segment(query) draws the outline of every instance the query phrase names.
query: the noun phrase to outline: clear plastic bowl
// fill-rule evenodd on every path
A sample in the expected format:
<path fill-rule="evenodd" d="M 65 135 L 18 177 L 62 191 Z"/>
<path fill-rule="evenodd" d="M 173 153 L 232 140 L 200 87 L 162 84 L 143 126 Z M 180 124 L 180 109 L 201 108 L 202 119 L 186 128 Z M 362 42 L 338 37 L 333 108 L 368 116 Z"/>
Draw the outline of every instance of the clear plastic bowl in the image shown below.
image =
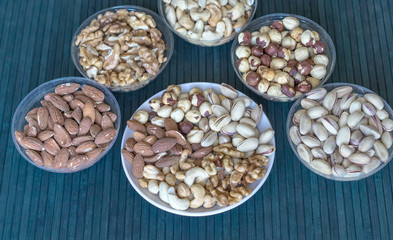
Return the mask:
<path fill-rule="evenodd" d="M 270 26 L 274 22 L 282 19 L 288 16 L 296 17 L 299 20 L 301 28 L 319 32 L 320 40 L 326 44 L 326 49 L 324 53 L 329 59 L 329 63 L 327 67 L 327 73 L 325 77 L 321 80 L 319 86 L 322 86 L 330 77 L 334 70 L 335 65 L 336 61 L 336 50 L 334 44 L 332 40 L 328 34 L 320 25 L 309 19 L 305 17 L 297 15 L 281 13 L 276 13 L 263 16 L 252 21 L 242 32 L 247 31 L 251 32 L 259 30 L 262 26 Z M 282 102 L 295 101 L 298 97 L 277 97 L 269 95 L 266 93 L 261 93 L 256 89 L 249 85 L 243 80 L 242 73 L 238 70 L 237 61 L 238 60 L 235 53 L 236 49 L 239 45 L 237 37 L 233 42 L 231 52 L 231 60 L 233 68 L 241 82 L 247 86 L 251 90 L 258 95 L 268 100 Z"/>
<path fill-rule="evenodd" d="M 162 64 L 158 73 L 154 76 L 143 82 L 143 84 L 138 84 L 126 86 L 107 86 L 111 91 L 118 92 L 125 92 L 134 91 L 139 89 L 145 86 L 157 78 L 157 77 L 165 68 L 169 62 L 172 56 L 174 48 L 174 41 L 172 32 L 168 28 L 165 21 L 156 13 L 148 9 L 142 7 L 131 5 L 126 5 L 122 6 L 117 6 L 105 9 L 95 13 L 85 20 L 78 28 L 73 36 L 71 44 L 71 55 L 74 65 L 83 76 L 90 79 L 85 71 L 79 61 L 79 46 L 75 46 L 75 41 L 80 32 L 90 24 L 99 14 L 103 14 L 108 11 L 114 12 L 121 9 L 125 9 L 129 11 L 144 12 L 152 17 L 156 23 L 156 28 L 161 31 L 162 35 L 162 39 L 164 40 L 166 46 L 166 50 L 164 52 L 166 58 L 167 56 L 167 61 Z"/>
<path fill-rule="evenodd" d="M 230 36 L 224 37 L 217 40 L 205 41 L 207 40 L 198 40 L 190 38 L 181 34 L 174 29 L 168 22 L 166 18 L 165 11 L 165 2 L 162 0 L 157 0 L 158 10 L 164 21 L 167 27 L 173 31 L 177 36 L 192 44 L 201 46 L 206 47 L 210 47 L 219 46 L 224 44 L 234 39 L 237 34 L 237 32 L 242 32 L 248 25 L 253 18 L 255 14 L 257 8 L 257 4 L 258 0 L 255 0 L 253 6 L 251 15 L 246 24 L 238 30 L 233 32 Z"/>
<path fill-rule="evenodd" d="M 11 133 L 13 140 L 15 146 L 19 152 L 27 161 L 33 165 L 46 171 L 58 173 L 71 173 L 80 171 L 90 167 L 101 159 L 107 154 L 114 144 L 118 135 L 120 128 L 121 114 L 119 105 L 113 94 L 104 86 L 96 82 L 89 79 L 78 77 L 63 77 L 65 78 L 60 78 L 49 81 L 39 86 L 30 92 L 21 102 L 18 106 L 13 116 L 11 129 Z M 92 161 L 86 163 L 81 165 L 75 169 L 57 169 L 41 166 L 32 161 L 26 153 L 24 148 L 21 147 L 15 138 L 15 131 L 22 131 L 27 122 L 25 119 L 26 114 L 33 108 L 41 106 L 40 101 L 43 100 L 45 95 L 55 91 L 55 87 L 64 83 L 77 83 L 82 86 L 86 84 L 95 87 L 103 92 L 105 96 L 105 101 L 111 108 L 111 112 L 115 113 L 117 116 L 114 126 L 117 131 L 116 136 L 102 154 Z"/>
<path fill-rule="evenodd" d="M 376 173 L 386 166 L 391 160 L 393 156 L 393 147 L 388 149 L 389 157 L 387 161 L 371 171 L 366 174 L 362 172 L 359 176 L 345 177 L 340 177 L 323 173 L 319 171 L 314 168 L 308 163 L 300 157 L 297 151 L 297 146 L 291 141 L 289 133 L 289 129 L 294 125 L 292 120 L 295 112 L 302 109 L 300 101 L 307 96 L 303 96 L 297 100 L 292 106 L 288 114 L 286 126 L 287 137 L 291 147 L 294 153 L 301 163 L 313 172 L 327 179 L 338 181 L 356 181 L 370 176 Z M 364 87 L 358 85 L 346 83 L 331 83 L 321 87 L 325 88 L 328 92 L 335 88 L 342 86 L 350 86 L 354 89 L 352 92 L 356 93 L 361 96 L 367 93 L 374 93 L 374 92 Z M 383 100 L 384 104 L 384 110 L 388 112 L 390 119 L 393 119 L 393 111 L 392 109 L 385 100 Z"/>

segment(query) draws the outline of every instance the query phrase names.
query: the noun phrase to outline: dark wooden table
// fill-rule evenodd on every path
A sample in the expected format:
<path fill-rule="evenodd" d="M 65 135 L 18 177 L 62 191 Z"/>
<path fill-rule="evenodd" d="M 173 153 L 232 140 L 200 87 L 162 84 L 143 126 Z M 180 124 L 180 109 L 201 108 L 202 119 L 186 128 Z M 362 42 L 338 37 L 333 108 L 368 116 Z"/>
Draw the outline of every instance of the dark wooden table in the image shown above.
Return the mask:
<path fill-rule="evenodd" d="M 373 176 L 357 182 L 343 183 L 326 180 L 309 171 L 295 158 L 285 137 L 285 122 L 291 104 L 267 102 L 250 91 L 237 79 L 229 60 L 231 43 L 213 48 L 203 48 L 192 45 L 176 37 L 174 54 L 168 66 L 156 80 L 147 87 L 130 94 L 115 94 L 122 109 L 124 130 L 125 122 L 143 101 L 154 93 L 163 89 L 169 84 L 200 81 L 229 83 L 262 104 L 276 131 L 277 153 L 274 167 L 265 185 L 246 203 L 230 212 L 210 217 L 194 218 L 182 217 L 167 213 L 151 205 L 140 197 L 127 181 L 120 162 L 120 135 L 114 147 L 106 157 L 89 169 L 76 174 L 57 174 L 41 171 L 25 161 L 15 149 L 10 133 L 12 116 L 20 101 L 34 88 L 46 81 L 59 77 L 79 75 L 70 58 L 70 48 L 72 35 L 82 21 L 98 10 L 116 5 L 133 4 L 149 8 L 157 12 L 156 1 L 106 1 L 0 0 L 0 203 L 0 239 L 131 239 L 256 239 L 388 239 L 393 237 L 393 167 L 392 163 Z M 294 13 L 310 18 L 325 28 L 334 41 L 337 51 L 337 65 L 329 82 L 348 82 L 362 85 L 378 93 L 393 106 L 393 23 L 393 2 L 389 0 L 360 1 L 328 0 L 269 1 L 260 1 L 255 17 L 277 12 Z"/>

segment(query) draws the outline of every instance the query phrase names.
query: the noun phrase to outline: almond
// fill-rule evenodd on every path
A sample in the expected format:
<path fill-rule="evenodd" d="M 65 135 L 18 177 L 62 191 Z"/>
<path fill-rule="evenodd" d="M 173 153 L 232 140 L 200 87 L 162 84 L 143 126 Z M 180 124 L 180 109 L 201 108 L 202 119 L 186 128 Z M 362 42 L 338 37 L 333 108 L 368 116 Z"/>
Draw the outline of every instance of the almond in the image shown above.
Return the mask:
<path fill-rule="evenodd" d="M 130 152 L 125 149 L 122 149 L 122 153 L 124 158 L 125 158 L 131 165 L 134 157 L 134 154 Z"/>
<path fill-rule="evenodd" d="M 57 94 L 62 95 L 71 94 L 78 90 L 80 86 L 79 84 L 75 83 L 63 83 L 65 84 L 61 84 L 57 86 L 56 85 L 55 91 Z"/>
<path fill-rule="evenodd" d="M 67 148 L 62 148 L 56 155 L 54 159 L 54 162 L 53 167 L 56 168 L 64 168 L 66 165 L 69 158 L 69 153 Z"/>
<path fill-rule="evenodd" d="M 181 145 L 177 144 L 176 144 L 170 149 L 170 153 L 174 155 L 180 155 L 182 153 L 183 149 Z"/>
<path fill-rule="evenodd" d="M 97 136 L 95 140 L 95 144 L 102 144 L 109 143 L 116 137 L 117 131 L 115 129 L 111 128 L 112 129 L 106 129 L 100 132 Z"/>
<path fill-rule="evenodd" d="M 142 178 L 143 176 L 143 171 L 145 164 L 143 160 L 143 158 L 141 154 L 137 154 L 133 159 L 132 164 L 132 172 L 134 176 L 134 177 L 138 178 Z"/>
<path fill-rule="evenodd" d="M 156 142 L 157 138 L 157 137 L 153 135 L 150 135 L 146 137 L 142 140 L 150 144 L 151 145 L 152 145 Z"/>
<path fill-rule="evenodd" d="M 41 130 L 45 130 L 47 128 L 48 124 L 49 112 L 47 108 L 45 107 L 39 107 L 37 113 L 37 122 Z"/>
<path fill-rule="evenodd" d="M 102 116 L 101 123 L 101 125 L 100 123 L 102 129 L 114 128 L 114 125 L 112 121 L 109 116 Z"/>
<path fill-rule="evenodd" d="M 133 149 L 135 153 L 140 154 L 144 156 L 153 156 L 154 154 L 153 150 L 151 145 L 145 142 L 139 142 L 134 145 Z"/>
<path fill-rule="evenodd" d="M 37 152 L 33 150 L 28 150 L 27 148 L 26 153 L 33 162 L 39 165 L 43 165 L 43 160 L 40 154 Z"/>
<path fill-rule="evenodd" d="M 212 152 L 213 148 L 214 147 L 204 147 L 206 148 L 202 148 L 192 153 L 191 158 L 202 158 L 206 156 L 210 153 Z"/>
<path fill-rule="evenodd" d="M 133 132 L 133 137 L 137 143 L 138 142 L 139 142 L 143 140 L 146 136 L 147 135 L 138 131 L 134 131 L 136 132 Z"/>
<path fill-rule="evenodd" d="M 37 114 L 38 112 L 39 107 L 37 107 L 32 109 L 27 113 L 25 118 L 30 117 Z"/>
<path fill-rule="evenodd" d="M 163 167 L 170 167 L 170 166 L 179 162 L 180 158 L 179 156 L 170 155 L 170 156 L 163 157 L 162 159 L 158 160 L 155 164 L 155 166 L 162 168 Z"/>
<path fill-rule="evenodd" d="M 163 138 L 165 135 L 165 131 L 160 127 L 156 125 L 149 123 L 147 124 L 146 125 L 146 130 L 149 134 L 153 134 L 154 135 L 158 138 Z"/>
<path fill-rule="evenodd" d="M 74 146 L 78 146 L 83 143 L 87 141 L 91 141 L 94 140 L 94 137 L 93 137 L 89 135 L 83 135 L 85 136 L 80 136 L 76 137 L 73 139 L 72 140 L 71 144 Z"/>
<path fill-rule="evenodd" d="M 102 103 L 98 104 L 96 104 L 96 109 L 101 112 L 106 112 L 111 110 L 111 108 L 108 104 Z"/>
<path fill-rule="evenodd" d="M 165 118 L 164 122 L 165 128 L 168 132 L 170 130 L 174 130 L 178 131 L 178 127 L 176 122 L 171 118 Z"/>
<path fill-rule="evenodd" d="M 165 152 L 161 153 L 159 153 L 155 155 L 148 157 L 144 157 L 145 164 L 146 163 L 152 163 L 156 162 L 167 155 L 167 153 Z"/>
<path fill-rule="evenodd" d="M 133 150 L 135 143 L 136 145 L 136 141 L 132 138 L 128 138 L 126 141 L 125 148 L 127 151 L 131 152 L 135 151 Z"/>
<path fill-rule="evenodd" d="M 186 138 L 178 131 L 174 130 L 170 130 L 165 133 L 166 137 L 175 138 L 180 145 L 185 145 L 187 142 Z"/>
<path fill-rule="evenodd" d="M 84 85 L 82 88 L 82 92 L 88 97 L 89 97 L 95 101 L 97 102 L 101 102 L 104 101 L 105 96 L 103 92 L 96 88 L 88 85 Z"/>
<path fill-rule="evenodd" d="M 90 102 L 94 102 L 94 100 L 90 98 L 83 94 L 81 95 L 79 95 L 75 96 L 75 99 L 77 99 L 81 101 L 81 102 L 85 104 L 90 101 Z"/>
<path fill-rule="evenodd" d="M 26 149 L 27 147 L 25 145 L 24 138 L 25 140 L 25 135 L 20 131 L 15 131 L 14 135 L 16 140 L 17 140 L 17 141 L 22 147 Z"/>
<path fill-rule="evenodd" d="M 71 137 L 65 128 L 58 124 L 55 124 L 54 127 L 54 138 L 61 147 L 66 148 L 64 147 L 69 147 L 71 144 Z"/>
<path fill-rule="evenodd" d="M 53 94 L 52 96 L 51 94 L 49 101 L 56 107 L 60 110 L 64 112 L 69 111 L 70 109 L 70 107 L 66 101 L 61 97 L 59 95 Z"/>
<path fill-rule="evenodd" d="M 152 145 L 152 149 L 154 153 L 159 153 L 169 151 L 177 142 L 178 141 L 174 138 L 163 138 L 158 140 Z"/>
<path fill-rule="evenodd" d="M 65 129 L 70 133 L 68 134 L 74 135 L 78 134 L 79 130 L 79 127 L 76 121 L 72 119 L 66 119 L 64 125 Z"/>
<path fill-rule="evenodd" d="M 81 91 L 83 90 L 78 90 L 76 91 L 72 94 L 76 97 L 78 95 L 83 95 L 85 94 Z"/>
<path fill-rule="evenodd" d="M 75 156 L 79 154 L 76 152 L 76 147 L 75 146 L 70 146 L 68 149 L 70 159 L 71 158 Z"/>
<path fill-rule="evenodd" d="M 37 127 L 33 126 L 31 127 L 29 127 L 27 131 L 27 136 L 32 137 L 37 137 L 38 132 Z"/>
<path fill-rule="evenodd" d="M 68 119 L 72 118 L 72 112 L 73 112 L 71 109 L 70 111 L 64 112 L 64 117 Z"/>
<path fill-rule="evenodd" d="M 49 115 L 48 122 L 48 126 L 46 130 L 52 130 L 53 132 L 54 124 L 54 123 L 51 117 Z"/>
<path fill-rule="evenodd" d="M 40 131 L 42 132 L 38 133 L 37 137 L 40 141 L 44 141 L 52 137 L 53 137 L 54 133 L 54 132 L 50 130 L 46 130 L 44 131 Z"/>
<path fill-rule="evenodd" d="M 57 94 L 55 92 L 51 92 L 47 94 L 44 96 L 45 101 L 50 102 L 51 95 L 52 96 Z"/>
<path fill-rule="evenodd" d="M 94 104 L 90 101 L 88 101 L 88 103 L 87 101 L 82 109 L 83 113 L 83 118 L 89 117 L 92 121 L 93 124 L 95 121 L 95 111 L 96 111 L 94 107 Z"/>
<path fill-rule="evenodd" d="M 47 108 L 49 112 L 49 114 L 55 124 L 56 123 L 62 125 L 64 124 L 64 118 L 59 109 L 54 106 L 49 101 Z"/>
<path fill-rule="evenodd" d="M 28 131 L 30 127 L 29 128 L 29 124 L 26 124 L 24 127 L 23 134 L 27 134 Z"/>
<path fill-rule="evenodd" d="M 82 112 L 81 108 L 77 107 L 79 108 L 77 108 L 72 112 L 72 116 L 78 124 L 81 122 L 82 118 Z"/>
<path fill-rule="evenodd" d="M 142 124 L 135 120 L 128 120 L 127 123 L 128 128 L 134 131 L 138 131 L 144 133 L 146 133 L 146 127 Z"/>
<path fill-rule="evenodd" d="M 53 138 L 50 138 L 46 140 L 43 145 L 46 151 L 52 155 L 55 156 L 58 152 L 60 149 L 59 145 L 56 142 Z"/>
<path fill-rule="evenodd" d="M 69 104 L 69 105 L 71 108 L 72 109 L 82 108 L 81 109 L 84 107 L 84 103 L 81 101 L 77 99 L 72 100 Z"/>
<path fill-rule="evenodd" d="M 96 109 L 95 110 L 95 123 L 99 125 L 101 125 L 102 117 L 103 117 L 100 112 Z M 106 116 L 108 116 L 107 114 Z"/>
<path fill-rule="evenodd" d="M 115 113 L 109 112 L 105 112 L 101 115 L 106 115 L 110 117 L 111 118 L 113 122 L 115 122 L 117 118 L 117 115 Z"/>
<path fill-rule="evenodd" d="M 87 156 L 83 155 L 78 155 L 73 157 L 67 162 L 66 166 L 69 168 L 74 169 L 83 164 L 87 162 L 88 159 Z"/>
<path fill-rule="evenodd" d="M 63 98 L 65 101 L 69 103 L 70 102 L 74 99 L 74 96 L 70 94 L 66 95 L 64 95 Z"/>
<path fill-rule="evenodd" d="M 109 141 L 108 143 L 99 144 L 95 144 L 97 145 L 97 147 L 106 149 L 111 143 Z"/>
<path fill-rule="evenodd" d="M 26 148 L 32 150 L 41 151 L 45 150 L 45 149 L 42 142 L 38 139 L 33 137 L 26 137 L 23 139 L 24 145 Z"/>
<path fill-rule="evenodd" d="M 83 153 L 87 153 L 87 152 L 91 151 L 97 147 L 95 143 L 92 141 L 88 141 L 86 142 L 85 142 L 81 144 L 76 148 L 76 152 L 79 154 Z"/>
<path fill-rule="evenodd" d="M 49 153 L 47 151 L 43 151 L 42 150 L 41 155 L 43 161 L 43 165 L 46 167 L 51 168 L 53 167 L 53 161 L 54 157 Z"/>
<path fill-rule="evenodd" d="M 196 151 L 202 148 L 201 144 L 199 143 L 193 143 L 195 144 L 191 144 L 192 150 L 195 151 Z"/>
<path fill-rule="evenodd" d="M 90 135 L 94 137 L 95 137 L 99 134 L 98 133 L 102 131 L 101 127 L 99 127 L 101 126 L 97 124 L 93 124 L 90 129 L 89 132 L 90 130 Z"/>
<path fill-rule="evenodd" d="M 85 119 L 84 117 L 80 123 L 79 127 L 79 131 L 78 136 L 86 135 L 89 131 L 92 124 L 92 122 L 90 118 L 89 117 L 85 117 Z"/>
<path fill-rule="evenodd" d="M 88 157 L 88 161 L 92 161 L 101 155 L 101 153 L 105 150 L 102 148 L 97 148 L 95 149 L 94 149 L 91 151 L 87 153 L 86 152 L 87 159 Z"/>

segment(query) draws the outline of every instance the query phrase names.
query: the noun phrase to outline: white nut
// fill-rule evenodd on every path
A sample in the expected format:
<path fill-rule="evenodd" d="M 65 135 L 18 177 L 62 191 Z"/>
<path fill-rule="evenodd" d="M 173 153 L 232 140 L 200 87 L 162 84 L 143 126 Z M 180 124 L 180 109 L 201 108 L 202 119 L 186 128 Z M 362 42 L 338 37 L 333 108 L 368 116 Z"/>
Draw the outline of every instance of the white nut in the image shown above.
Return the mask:
<path fill-rule="evenodd" d="M 143 110 L 140 110 L 136 112 L 133 117 L 134 119 L 143 124 L 144 124 L 148 121 L 149 115 L 147 111 Z"/>
<path fill-rule="evenodd" d="M 176 123 L 177 123 L 181 122 L 184 118 L 184 114 L 185 115 L 183 111 L 179 108 L 174 109 L 171 113 L 170 116 Z"/>
<path fill-rule="evenodd" d="M 294 28 L 299 26 L 299 21 L 298 19 L 294 17 L 288 16 L 289 17 L 285 17 L 282 21 L 286 29 L 290 30 L 294 29 Z"/>
<path fill-rule="evenodd" d="M 171 207 L 177 210 L 185 210 L 189 208 L 190 204 L 190 200 L 189 200 L 186 198 L 182 199 L 180 198 L 176 195 L 174 187 L 170 187 L 168 190 L 168 201 Z"/>
<path fill-rule="evenodd" d="M 207 172 L 203 169 L 199 167 L 195 167 L 190 169 L 186 172 L 184 182 L 190 187 L 195 183 L 203 184 L 204 185 L 206 180 L 210 177 L 209 176 Z"/>
<path fill-rule="evenodd" d="M 159 188 L 158 181 L 154 179 L 150 180 L 149 179 L 148 186 L 148 191 L 152 193 L 153 194 L 157 194 L 159 192 Z"/>
<path fill-rule="evenodd" d="M 168 203 L 169 199 L 168 201 L 168 193 L 169 185 L 165 182 L 160 182 L 159 187 L 159 198 L 163 201 L 167 203 Z"/>
<path fill-rule="evenodd" d="M 198 208 L 203 205 L 204 201 L 205 192 L 206 192 L 204 187 L 202 185 L 198 184 L 193 184 L 190 188 L 192 193 L 194 197 L 194 198 L 190 203 L 190 207 L 193 208 Z"/>
<path fill-rule="evenodd" d="M 196 109 L 191 109 L 193 110 L 188 111 L 185 116 L 188 121 L 192 123 L 196 124 L 201 120 L 201 116 L 200 112 Z"/>

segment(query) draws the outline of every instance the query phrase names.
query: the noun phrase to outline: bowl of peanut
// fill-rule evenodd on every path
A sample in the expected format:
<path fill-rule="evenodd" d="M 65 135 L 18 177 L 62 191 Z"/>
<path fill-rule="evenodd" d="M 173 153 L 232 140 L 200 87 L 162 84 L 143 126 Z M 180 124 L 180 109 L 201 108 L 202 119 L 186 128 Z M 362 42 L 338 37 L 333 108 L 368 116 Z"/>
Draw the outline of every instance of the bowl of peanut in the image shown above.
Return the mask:
<path fill-rule="evenodd" d="M 71 55 L 75 66 L 84 77 L 92 79 L 114 91 L 124 92 L 133 91 L 142 88 L 155 79 L 164 69 L 167 65 L 172 55 L 174 47 L 173 35 L 159 15 L 148 9 L 142 7 L 129 5 L 131 6 L 118 6 L 102 10 L 94 14 L 83 22 L 74 34 L 71 45 Z"/>
<path fill-rule="evenodd" d="M 206 216 L 221 213 L 232 209 L 242 204 L 252 197 L 265 182 L 272 168 L 275 154 L 275 145 L 274 132 L 267 117 L 263 112 L 262 105 L 258 105 L 245 95 L 226 84 L 204 83 L 200 82 L 169 86 L 164 90 L 154 95 L 139 107 L 128 122 L 122 140 L 122 162 L 125 173 L 133 188 L 148 202 L 161 209 L 175 214 L 187 216 Z"/>

